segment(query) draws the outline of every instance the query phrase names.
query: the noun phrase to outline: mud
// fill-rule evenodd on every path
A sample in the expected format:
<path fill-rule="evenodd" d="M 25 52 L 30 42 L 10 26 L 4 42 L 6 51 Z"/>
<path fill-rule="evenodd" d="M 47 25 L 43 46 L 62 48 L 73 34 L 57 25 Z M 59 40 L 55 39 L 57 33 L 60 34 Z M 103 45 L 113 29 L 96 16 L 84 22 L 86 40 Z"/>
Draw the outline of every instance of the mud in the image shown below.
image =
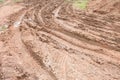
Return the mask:
<path fill-rule="evenodd" d="M 105 8 L 99 8 L 102 6 L 96 6 L 97 2 L 102 5 L 104 0 L 99 0 L 90 1 L 90 3 L 94 3 L 95 9 L 91 9 L 92 5 L 87 5 L 91 7 L 89 7 L 84 11 L 79 10 L 72 7 L 72 3 L 64 0 L 23 0 L 24 6 L 22 3 L 23 8 L 8 17 L 9 28 L 5 31 L 0 34 L 0 80 L 119 80 L 120 78 L 120 22 L 119 7 L 115 9 L 113 14 L 113 11 L 103 14 L 97 13 L 102 9 L 107 9 L 113 4 L 106 5 Z M 115 1 L 120 1 L 118 0 L 105 0 L 107 2 L 111 1 L 118 5 Z M 98 10 L 97 12 L 92 10 Z"/>

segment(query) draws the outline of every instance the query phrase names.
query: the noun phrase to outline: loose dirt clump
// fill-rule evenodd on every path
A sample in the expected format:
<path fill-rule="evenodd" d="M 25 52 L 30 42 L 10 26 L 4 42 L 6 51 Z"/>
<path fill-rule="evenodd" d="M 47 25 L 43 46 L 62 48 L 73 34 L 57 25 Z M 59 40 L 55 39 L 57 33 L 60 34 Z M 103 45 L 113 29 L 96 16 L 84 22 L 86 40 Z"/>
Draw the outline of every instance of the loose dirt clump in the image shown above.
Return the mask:
<path fill-rule="evenodd" d="M 89 11 L 91 11 L 101 14 L 120 14 L 120 0 L 90 0 L 88 7 Z"/>
<path fill-rule="evenodd" d="M 88 8 L 83 11 L 76 9 L 74 9 L 71 3 L 64 0 L 25 0 L 21 3 L 23 8 L 20 10 L 9 16 L 9 28 L 5 31 L 0 34 L 0 80 L 119 80 L 120 78 L 120 21 L 120 17 L 117 11 L 115 10 L 116 15 L 112 14 L 112 12 L 109 14 L 104 14 L 97 13 L 92 9 L 90 10 L 94 12 L 90 12 Z M 100 8 L 95 8 L 98 10 Z M 101 1 L 97 0 L 95 1 Z M 106 0 L 104 1 L 110 1 Z"/>

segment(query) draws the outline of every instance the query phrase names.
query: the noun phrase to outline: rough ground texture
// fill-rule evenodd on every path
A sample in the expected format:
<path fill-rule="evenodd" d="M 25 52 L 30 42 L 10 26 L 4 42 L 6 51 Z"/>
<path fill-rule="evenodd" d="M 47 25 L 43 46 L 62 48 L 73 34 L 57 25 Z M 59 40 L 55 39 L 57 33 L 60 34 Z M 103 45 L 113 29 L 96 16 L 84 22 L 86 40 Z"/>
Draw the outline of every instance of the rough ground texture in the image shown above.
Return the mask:
<path fill-rule="evenodd" d="M 89 11 L 91 11 L 101 14 L 120 14 L 120 0 L 90 0 L 89 5 L 88 4 Z M 101 3 L 101 4 L 100 5 L 100 3 Z"/>
<path fill-rule="evenodd" d="M 120 80 L 120 13 L 120 0 L 99 0 L 90 1 L 91 4 L 94 3 L 94 5 L 87 5 L 90 7 L 85 11 L 74 10 L 70 2 L 66 2 L 65 0 L 23 0 L 24 6 L 18 10 L 15 14 L 12 14 L 9 18 L 9 28 L 5 31 L 0 33 L 0 80 Z M 110 6 L 114 9 L 108 13 L 106 13 Z M 96 9 L 92 9 L 93 6 Z M 112 5 L 117 6 L 116 8 Z M 104 6 L 101 5 L 106 5 Z"/>

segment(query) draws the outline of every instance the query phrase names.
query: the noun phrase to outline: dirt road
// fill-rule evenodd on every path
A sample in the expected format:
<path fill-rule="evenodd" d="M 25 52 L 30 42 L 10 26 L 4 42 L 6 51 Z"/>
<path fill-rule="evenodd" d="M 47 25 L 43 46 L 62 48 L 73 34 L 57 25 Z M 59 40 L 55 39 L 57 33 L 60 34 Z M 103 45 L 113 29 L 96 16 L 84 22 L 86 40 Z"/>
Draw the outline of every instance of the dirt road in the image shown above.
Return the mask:
<path fill-rule="evenodd" d="M 13 14 L 8 18 L 10 22 L 9 27 L 6 31 L 0 33 L 0 80 L 120 80 L 120 16 L 117 8 L 112 12 L 101 14 L 102 11 L 96 11 L 101 9 L 97 8 L 95 9 L 91 9 L 91 4 L 87 10 L 83 11 L 73 8 L 72 3 L 64 0 L 28 0 L 30 1 L 25 0 L 22 5 L 22 9 Z M 116 0 L 113 4 L 120 1 Z M 94 2 L 91 1 L 89 4 Z M 96 5 L 96 2 L 93 3 Z M 94 0 L 99 1 L 101 0 Z M 116 10 L 116 15 L 115 13 Z"/>

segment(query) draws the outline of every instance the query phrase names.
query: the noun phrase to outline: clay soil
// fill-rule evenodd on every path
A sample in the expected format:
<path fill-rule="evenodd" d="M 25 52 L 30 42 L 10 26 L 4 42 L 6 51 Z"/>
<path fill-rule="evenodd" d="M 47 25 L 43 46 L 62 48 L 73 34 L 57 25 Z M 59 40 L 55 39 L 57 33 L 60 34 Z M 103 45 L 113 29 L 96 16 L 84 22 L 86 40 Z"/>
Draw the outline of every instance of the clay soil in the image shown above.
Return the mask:
<path fill-rule="evenodd" d="M 24 0 L 21 2 L 8 4 L 8 0 L 7 2 L 0 6 L 0 25 L 8 24 L 8 29 L 0 32 L 0 80 L 120 80 L 120 0 L 90 0 L 86 10 L 82 10 L 76 9 L 73 7 L 71 2 L 64 0 Z"/>

